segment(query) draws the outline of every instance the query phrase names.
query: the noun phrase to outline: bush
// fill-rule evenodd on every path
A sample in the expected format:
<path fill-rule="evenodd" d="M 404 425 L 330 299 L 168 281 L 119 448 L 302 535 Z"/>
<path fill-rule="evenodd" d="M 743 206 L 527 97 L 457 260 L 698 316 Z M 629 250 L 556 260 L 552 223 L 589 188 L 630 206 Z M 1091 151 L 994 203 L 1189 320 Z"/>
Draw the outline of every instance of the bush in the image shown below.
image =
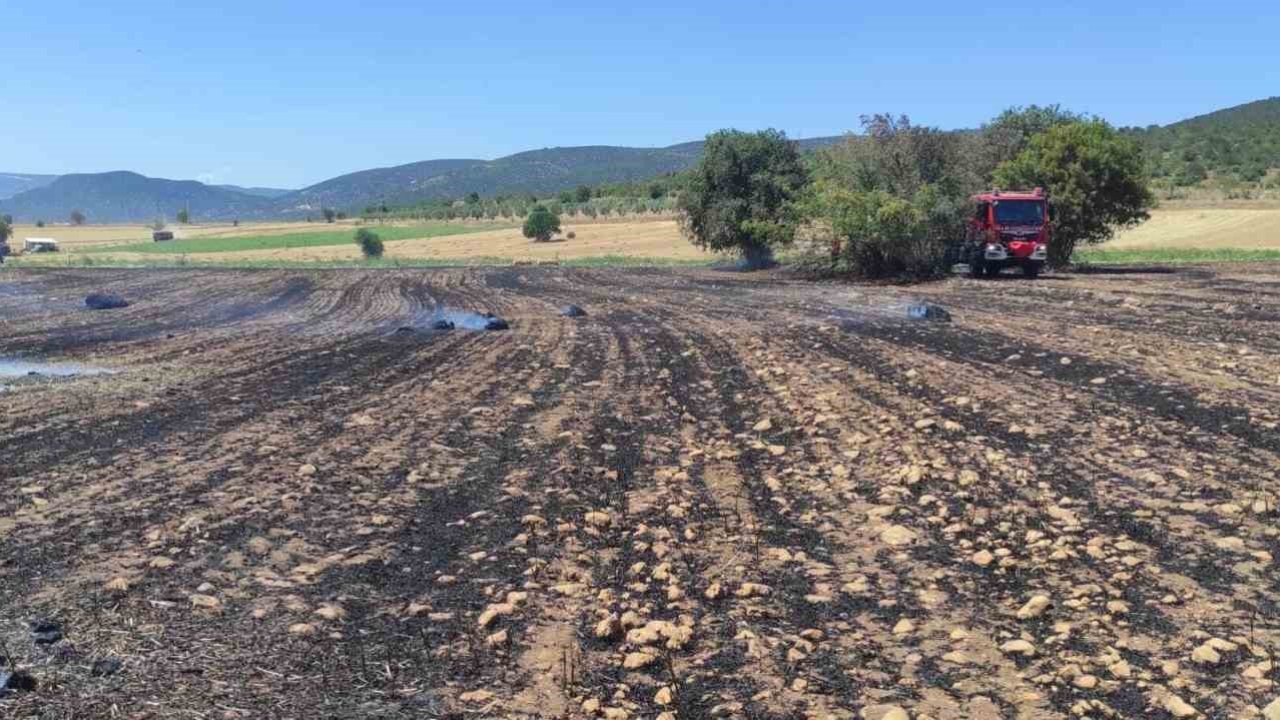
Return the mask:
<path fill-rule="evenodd" d="M 576 239 L 576 234 L 574 231 L 570 231 L 566 234 L 566 238 L 570 240 Z"/>
<path fill-rule="evenodd" d="M 815 166 L 816 181 L 804 204 L 820 238 L 830 241 L 829 267 L 836 272 L 868 278 L 896 277 L 922 279 L 939 276 L 946 271 L 946 247 L 963 235 L 968 193 L 978 181 L 963 151 L 965 139 L 930 128 L 912 126 L 908 118 L 879 115 L 862 118 L 866 135 L 852 138 L 817 155 Z M 815 267 L 822 261 L 809 258 Z"/>
<path fill-rule="evenodd" d="M 86 221 L 86 216 L 81 210 L 74 210 L 69 214 L 69 219 L 72 225 L 78 226 L 83 225 Z"/>
<path fill-rule="evenodd" d="M 44 220 L 37 220 L 35 224 L 37 228 L 44 228 L 46 224 Z"/>
<path fill-rule="evenodd" d="M 925 279 L 939 276 L 946 272 L 946 247 L 962 231 L 966 206 L 934 188 L 924 187 L 913 198 L 905 198 L 880 189 L 866 191 L 847 188 L 822 180 L 816 187 L 812 208 L 814 217 L 831 233 L 831 267 L 836 272 L 867 278 L 897 277 L 915 279 Z"/>
<path fill-rule="evenodd" d="M 337 212 L 334 208 L 322 208 L 322 214 L 326 223 L 334 223 L 337 216 Z"/>
<path fill-rule="evenodd" d="M 367 228 L 359 228 L 355 234 L 355 241 L 360 248 L 363 255 L 366 259 L 375 259 L 383 257 L 385 248 L 382 239 L 374 232 Z"/>
<path fill-rule="evenodd" d="M 548 242 L 554 234 L 560 232 L 560 221 L 559 216 L 543 205 L 537 205 L 529 213 L 524 223 L 522 231 L 524 236 L 539 242 Z"/>

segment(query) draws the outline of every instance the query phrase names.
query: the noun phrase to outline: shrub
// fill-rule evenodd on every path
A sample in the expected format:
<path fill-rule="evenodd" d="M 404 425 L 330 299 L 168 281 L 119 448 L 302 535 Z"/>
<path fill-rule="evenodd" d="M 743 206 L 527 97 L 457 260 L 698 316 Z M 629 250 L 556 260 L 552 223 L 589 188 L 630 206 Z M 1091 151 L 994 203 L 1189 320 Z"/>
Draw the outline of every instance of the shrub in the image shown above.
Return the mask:
<path fill-rule="evenodd" d="M 524 223 L 522 231 L 524 236 L 539 242 L 548 242 L 554 234 L 560 232 L 560 221 L 559 216 L 543 205 L 537 205 L 529 213 Z"/>
<path fill-rule="evenodd" d="M 965 206 L 934 188 L 926 186 L 909 199 L 878 189 L 867 191 L 847 188 L 822 180 L 816 188 L 812 215 L 832 234 L 832 269 L 837 272 L 869 278 L 897 277 L 919 279 L 937 277 L 946 271 L 945 255 L 948 242 L 962 232 Z"/>
<path fill-rule="evenodd" d="M 803 204 L 820 237 L 829 241 L 829 265 L 836 272 L 870 278 L 892 277 L 926 279 L 945 273 L 947 245 L 963 235 L 966 191 L 977 182 L 963 153 L 962 139 L 932 128 L 913 126 L 906 116 L 875 115 L 863 118 L 864 133 L 818 154 L 815 170 L 817 180 Z M 809 260 L 815 267 L 823 262 L 815 257 Z"/>
<path fill-rule="evenodd" d="M 337 212 L 334 208 L 322 208 L 322 214 L 326 223 L 334 223 L 337 216 Z"/>
<path fill-rule="evenodd" d="M 46 224 L 44 220 L 37 220 L 35 224 L 37 228 L 44 228 Z"/>
<path fill-rule="evenodd" d="M 570 231 L 566 234 L 566 238 L 570 240 L 576 239 L 576 234 L 574 231 Z"/>
<path fill-rule="evenodd" d="M 78 226 L 83 225 L 86 221 L 86 216 L 81 210 L 74 210 L 69 214 L 69 219 L 72 225 Z"/>
<path fill-rule="evenodd" d="M 363 255 L 366 259 L 375 259 L 383 257 L 385 248 L 382 239 L 374 232 L 367 228 L 359 228 L 355 234 L 355 241 L 360 248 Z"/>

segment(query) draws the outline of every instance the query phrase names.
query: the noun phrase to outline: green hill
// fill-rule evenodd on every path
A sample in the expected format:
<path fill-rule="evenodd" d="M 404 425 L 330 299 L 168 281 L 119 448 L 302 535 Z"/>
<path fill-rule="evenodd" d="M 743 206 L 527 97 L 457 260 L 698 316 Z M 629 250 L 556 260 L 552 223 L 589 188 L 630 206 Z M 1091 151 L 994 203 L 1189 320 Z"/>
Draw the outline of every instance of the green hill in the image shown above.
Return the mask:
<path fill-rule="evenodd" d="M 1126 130 L 1144 145 L 1153 177 L 1176 185 L 1193 185 L 1206 179 L 1209 175 L 1224 176 L 1243 182 L 1256 182 L 1264 178 L 1268 170 L 1280 169 L 1280 97 L 1273 97 L 1198 116 L 1162 127 L 1132 128 Z"/>
<path fill-rule="evenodd" d="M 13 215 L 19 222 L 48 221 L 65 221 L 73 210 L 81 210 L 91 223 L 133 222 L 150 220 L 162 215 L 172 219 L 180 208 L 188 208 L 194 220 L 208 220 L 259 217 L 269 214 L 272 200 L 239 192 L 213 187 L 194 181 L 183 181 L 149 178 L 133 172 L 118 171 L 105 173 L 64 175 L 45 186 L 23 192 L 0 202 L 0 212 Z"/>

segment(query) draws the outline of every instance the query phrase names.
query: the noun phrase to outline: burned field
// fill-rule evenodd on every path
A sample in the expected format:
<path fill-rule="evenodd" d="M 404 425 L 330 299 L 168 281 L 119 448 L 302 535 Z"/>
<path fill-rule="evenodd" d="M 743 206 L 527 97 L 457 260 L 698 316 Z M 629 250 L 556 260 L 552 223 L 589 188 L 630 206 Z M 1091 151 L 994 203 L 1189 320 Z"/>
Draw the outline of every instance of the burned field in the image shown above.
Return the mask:
<path fill-rule="evenodd" d="M 855 287 L 700 271 L 521 268 L 372 272 L 27 271 L 0 278 L 0 358 L 57 359 L 115 371 L 81 378 L 26 378 L 0 393 L 0 677 L 0 715 L 37 718 L 806 717 L 866 718 L 1251 717 L 1279 697 L 1280 593 L 1276 574 L 1280 268 L 1239 266 L 1158 273 L 1057 276 L 1036 282 L 956 280 L 916 289 Z M 127 308 L 89 312 L 79 300 L 103 287 L 131 301 Z M 919 298 L 948 309 L 951 322 L 909 319 L 906 306 Z M 505 318 L 507 331 L 436 321 L 466 312 Z"/>

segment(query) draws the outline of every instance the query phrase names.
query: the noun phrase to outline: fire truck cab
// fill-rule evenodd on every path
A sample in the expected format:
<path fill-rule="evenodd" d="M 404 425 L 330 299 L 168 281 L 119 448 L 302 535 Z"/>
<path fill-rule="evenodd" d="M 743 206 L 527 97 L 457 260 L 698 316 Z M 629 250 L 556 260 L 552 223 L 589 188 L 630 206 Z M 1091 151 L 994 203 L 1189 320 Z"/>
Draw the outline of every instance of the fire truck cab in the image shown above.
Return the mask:
<path fill-rule="evenodd" d="M 967 263 L 971 277 L 993 277 L 1007 267 L 1020 267 L 1027 278 L 1037 277 L 1047 260 L 1047 250 L 1051 228 L 1048 209 L 1048 200 L 1042 188 L 1036 188 L 1031 191 L 1010 191 L 994 190 L 972 196 L 974 211 L 967 225 L 961 260 Z"/>

